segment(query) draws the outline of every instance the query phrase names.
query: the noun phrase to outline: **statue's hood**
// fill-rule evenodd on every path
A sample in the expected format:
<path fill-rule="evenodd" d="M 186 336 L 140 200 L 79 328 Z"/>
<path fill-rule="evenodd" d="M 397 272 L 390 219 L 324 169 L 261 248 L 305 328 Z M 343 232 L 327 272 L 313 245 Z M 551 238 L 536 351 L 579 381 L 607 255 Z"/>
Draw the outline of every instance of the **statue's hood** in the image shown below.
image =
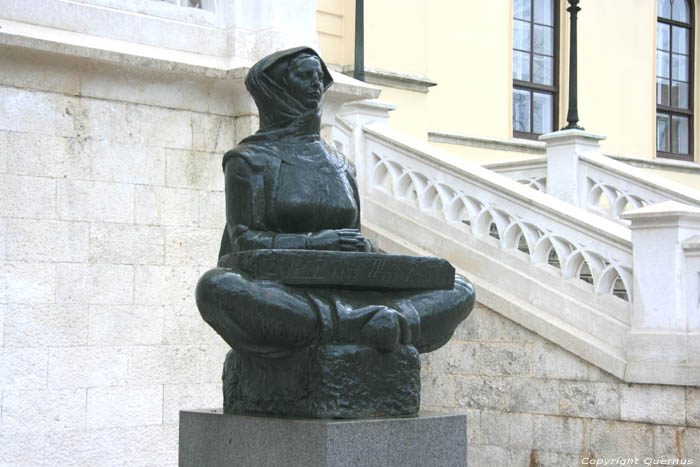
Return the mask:
<path fill-rule="evenodd" d="M 322 104 L 322 99 L 316 109 L 308 109 L 302 103 L 288 93 L 285 80 L 288 72 L 288 66 L 294 57 L 300 54 L 308 54 L 319 58 L 323 74 L 323 93 L 332 85 L 333 80 L 325 64 L 316 51 L 308 47 L 298 47 L 273 53 L 260 60 L 249 71 L 245 80 L 246 87 L 254 99 L 258 108 L 260 117 L 260 129 L 251 139 L 259 140 L 260 137 L 283 136 L 294 134 L 302 135 L 320 131 L 320 119 Z"/>

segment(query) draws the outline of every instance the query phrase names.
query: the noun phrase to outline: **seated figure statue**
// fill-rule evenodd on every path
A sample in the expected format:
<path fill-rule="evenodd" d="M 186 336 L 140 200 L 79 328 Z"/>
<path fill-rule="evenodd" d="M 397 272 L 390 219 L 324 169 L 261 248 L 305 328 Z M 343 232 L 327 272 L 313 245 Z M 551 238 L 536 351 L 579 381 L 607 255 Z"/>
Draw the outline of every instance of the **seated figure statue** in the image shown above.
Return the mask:
<path fill-rule="evenodd" d="M 371 242 L 360 233 L 360 201 L 355 176 L 345 159 L 320 138 L 320 118 L 323 95 L 333 81 L 322 59 L 311 48 L 301 47 L 270 54 L 251 68 L 244 82 L 259 108 L 260 130 L 223 156 L 227 222 L 221 244 L 219 267 L 206 272 L 197 284 L 196 299 L 201 315 L 232 348 L 224 364 L 224 408 L 226 413 L 255 413 L 322 418 L 352 418 L 372 416 L 408 416 L 418 413 L 420 388 L 418 352 L 430 352 L 445 344 L 473 307 L 475 295 L 472 285 L 451 270 L 448 285 L 440 288 L 408 287 L 383 283 L 382 287 L 292 282 L 256 276 L 255 255 L 264 253 L 273 256 L 266 266 L 275 268 L 274 254 L 292 254 L 297 261 L 323 253 L 330 262 L 377 255 Z M 410 262 L 412 257 L 393 257 Z"/>

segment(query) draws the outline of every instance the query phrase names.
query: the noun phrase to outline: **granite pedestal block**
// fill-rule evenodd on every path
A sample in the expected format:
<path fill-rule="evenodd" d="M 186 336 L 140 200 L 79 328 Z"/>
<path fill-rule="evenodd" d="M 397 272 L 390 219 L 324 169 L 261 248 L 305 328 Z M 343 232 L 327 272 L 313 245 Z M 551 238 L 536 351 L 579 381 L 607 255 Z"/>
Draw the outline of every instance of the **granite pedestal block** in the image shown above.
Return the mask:
<path fill-rule="evenodd" d="M 291 419 L 223 414 L 221 410 L 213 411 L 180 411 L 179 467 L 369 467 L 424 467 L 428 466 L 465 467 L 467 462 L 466 431 L 466 414 L 448 414 L 422 411 L 418 416 L 407 418 L 383 418 L 348 420 Z"/>

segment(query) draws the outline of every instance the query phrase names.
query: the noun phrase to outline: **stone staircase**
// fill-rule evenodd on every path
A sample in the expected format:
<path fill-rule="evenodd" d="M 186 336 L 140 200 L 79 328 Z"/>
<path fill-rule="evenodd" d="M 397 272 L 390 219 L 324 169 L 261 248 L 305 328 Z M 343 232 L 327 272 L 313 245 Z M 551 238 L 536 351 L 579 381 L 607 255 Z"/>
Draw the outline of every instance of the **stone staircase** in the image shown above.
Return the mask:
<path fill-rule="evenodd" d="M 627 382 L 686 385 L 700 385 L 700 290 L 700 193 L 598 154 L 598 136 L 578 131 L 559 132 L 542 137 L 547 143 L 547 158 L 481 167 L 387 127 L 388 107 L 371 101 L 347 104 L 340 112 L 332 133 L 335 146 L 356 165 L 363 202 L 363 228 L 384 252 L 444 256 L 476 285 L 479 302 Z"/>

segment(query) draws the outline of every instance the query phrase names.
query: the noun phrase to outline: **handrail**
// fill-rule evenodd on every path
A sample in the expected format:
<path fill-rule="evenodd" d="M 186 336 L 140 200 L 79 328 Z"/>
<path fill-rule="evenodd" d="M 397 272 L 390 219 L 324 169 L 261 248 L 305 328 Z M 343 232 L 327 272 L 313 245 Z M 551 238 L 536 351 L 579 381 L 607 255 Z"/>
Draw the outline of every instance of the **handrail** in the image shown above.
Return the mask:
<path fill-rule="evenodd" d="M 700 191 L 595 152 L 583 152 L 577 155 L 579 177 L 578 198 L 579 207 L 618 221 L 623 211 L 666 201 L 674 201 L 696 207 L 700 206 Z M 484 167 L 541 191 L 546 191 L 547 158 L 531 158 L 524 160 L 493 162 L 480 164 Z"/>
<path fill-rule="evenodd" d="M 627 299 L 631 299 L 632 246 L 629 228 L 625 226 L 572 206 L 470 162 L 458 159 L 439 149 L 408 137 L 381 124 L 370 124 L 363 129 L 366 139 L 364 155 L 362 184 L 365 192 L 380 190 L 392 195 L 394 199 L 415 204 L 422 210 L 436 216 L 450 225 L 482 238 L 494 237 L 499 240 L 501 250 L 526 252 L 534 264 L 551 263 L 555 254 L 564 277 L 582 279 L 594 285 L 594 289 L 599 295 L 612 294 L 616 291 Z"/>
<path fill-rule="evenodd" d="M 631 239 L 629 229 L 614 222 L 601 218 L 581 209 L 574 208 L 568 203 L 555 199 L 533 190 L 529 190 L 511 179 L 463 159 L 456 158 L 449 153 L 438 148 L 410 138 L 403 134 L 388 127 L 378 124 L 371 124 L 364 127 L 364 132 L 386 142 L 404 150 L 408 156 L 419 162 L 429 163 L 432 167 L 449 171 L 460 175 L 470 181 L 487 185 L 497 186 L 499 190 L 507 193 L 515 199 L 519 200 L 530 209 L 537 208 L 566 220 L 582 231 L 589 232 L 595 232 L 607 241 L 624 247 L 627 251 L 631 251 Z"/>
<path fill-rule="evenodd" d="M 580 175 L 579 202 L 582 206 L 592 211 L 596 211 L 614 219 L 619 219 L 622 212 L 628 209 L 634 209 L 667 201 L 674 201 L 696 207 L 700 206 L 700 191 L 672 181 L 593 152 L 586 152 L 578 155 Z"/>

